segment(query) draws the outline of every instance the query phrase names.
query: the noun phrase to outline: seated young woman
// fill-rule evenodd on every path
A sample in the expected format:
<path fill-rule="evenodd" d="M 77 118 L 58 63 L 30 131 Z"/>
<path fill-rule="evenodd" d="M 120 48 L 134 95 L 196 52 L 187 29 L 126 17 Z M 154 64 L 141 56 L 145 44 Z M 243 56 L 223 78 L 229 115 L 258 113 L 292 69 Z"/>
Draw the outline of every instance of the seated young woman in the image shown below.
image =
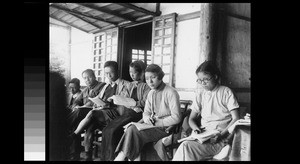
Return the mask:
<path fill-rule="evenodd" d="M 144 109 L 146 99 L 149 92 L 150 88 L 145 82 L 145 70 L 146 66 L 143 61 L 139 60 L 132 62 L 129 66 L 129 72 L 132 79 L 133 80 L 127 88 L 127 93 L 131 100 L 128 102 L 132 102 L 131 104 L 127 104 L 127 108 L 125 105 L 124 110 L 122 115 L 117 117 L 108 124 L 102 131 L 102 142 L 100 148 L 100 159 L 103 161 L 112 161 L 115 157 L 114 150 L 115 152 L 116 147 L 124 132 L 123 130 L 123 126 L 130 122 L 137 122 L 142 118 L 142 114 Z M 116 104 L 118 104 L 118 98 L 121 98 L 114 95 L 113 99 Z"/>
<path fill-rule="evenodd" d="M 151 89 L 148 94 L 143 114 L 143 124 L 152 125 L 154 126 L 148 129 L 138 130 L 134 124 L 128 126 L 119 143 L 115 151 L 117 155 L 114 161 L 123 161 L 126 157 L 130 160 L 139 160 L 141 151 L 145 144 L 151 142 L 155 142 L 169 135 L 165 130 L 169 126 L 177 124 L 180 122 L 182 116 L 180 110 L 180 101 L 178 92 L 172 87 L 167 85 L 163 82 L 164 73 L 161 68 L 155 64 L 151 64 L 146 68 L 145 72 L 145 76 L 147 84 Z"/>
<path fill-rule="evenodd" d="M 227 129 L 236 122 L 239 118 L 238 111 L 239 105 L 236 98 L 233 93 L 231 89 L 225 86 L 219 84 L 220 76 L 220 72 L 217 67 L 212 61 L 206 61 L 197 68 L 196 73 L 198 77 L 197 81 L 201 86 L 196 92 L 191 109 L 192 110 L 189 119 L 189 124 L 193 131 L 192 133 L 196 133 L 198 134 L 207 131 L 216 130 L 220 132 L 208 140 L 203 142 L 202 144 L 196 140 L 190 141 L 183 141 L 178 148 L 173 158 L 173 161 L 195 161 L 206 160 L 211 159 L 214 155 L 218 154 L 227 143 L 228 130 Z M 197 117 L 199 113 L 202 117 Z M 200 127 L 197 123 L 201 123 Z M 198 120 L 197 118 L 202 119 Z"/>

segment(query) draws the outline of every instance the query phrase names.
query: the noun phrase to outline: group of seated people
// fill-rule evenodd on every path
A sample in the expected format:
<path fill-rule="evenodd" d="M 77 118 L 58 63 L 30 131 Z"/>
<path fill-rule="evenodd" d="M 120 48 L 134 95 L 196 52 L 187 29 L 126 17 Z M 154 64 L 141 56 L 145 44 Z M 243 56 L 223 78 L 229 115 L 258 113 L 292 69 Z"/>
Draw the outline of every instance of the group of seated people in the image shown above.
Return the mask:
<path fill-rule="evenodd" d="M 148 143 L 156 142 L 170 134 L 165 130 L 170 126 L 176 125 L 183 119 L 180 107 L 180 98 L 176 89 L 168 85 L 163 82 L 164 73 L 159 65 L 154 64 L 150 64 L 147 68 L 143 61 L 137 60 L 129 64 L 129 71 L 132 82 L 120 78 L 118 72 L 118 63 L 114 61 L 107 61 L 104 65 L 104 70 L 105 76 L 108 80 L 104 82 L 97 81 L 93 69 L 88 69 L 82 72 L 82 77 L 87 86 L 81 91 L 80 88 L 80 81 L 75 78 L 70 81 L 68 86 L 72 94 L 68 98 L 68 107 L 69 112 L 68 119 L 69 134 L 68 138 L 70 150 L 70 155 L 69 159 L 75 161 L 80 160 L 81 146 L 81 133 L 85 131 L 84 140 L 84 147 L 87 161 L 92 160 L 93 149 L 94 131 L 99 128 L 102 132 L 102 141 L 100 147 L 100 161 L 109 161 L 140 160 L 143 147 Z M 219 84 L 220 72 L 215 64 L 210 61 L 205 61 L 196 69 L 197 81 L 201 87 L 196 90 L 194 99 L 190 108 L 192 113 L 189 116 L 188 123 L 193 133 L 198 134 L 206 131 L 215 130 L 220 132 L 204 143 L 200 143 L 196 141 L 183 141 L 179 146 L 172 160 L 175 161 L 193 161 L 206 160 L 219 153 L 222 148 L 228 144 L 226 138 L 229 134 L 227 129 L 239 119 L 238 111 L 239 105 L 236 98 L 230 88 Z M 97 97 L 102 100 L 105 104 L 98 105 L 89 99 Z M 152 128 L 139 129 L 133 122 L 139 122 Z"/>

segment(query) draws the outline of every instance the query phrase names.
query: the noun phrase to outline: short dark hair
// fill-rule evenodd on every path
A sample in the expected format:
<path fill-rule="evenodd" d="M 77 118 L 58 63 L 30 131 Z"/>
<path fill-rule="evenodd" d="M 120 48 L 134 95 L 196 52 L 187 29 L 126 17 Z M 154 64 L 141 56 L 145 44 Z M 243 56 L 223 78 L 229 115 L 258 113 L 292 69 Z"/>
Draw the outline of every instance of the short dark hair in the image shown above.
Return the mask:
<path fill-rule="evenodd" d="M 156 64 L 151 64 L 146 68 L 145 72 L 152 72 L 157 74 L 158 75 L 158 79 L 161 80 L 163 79 L 161 78 L 163 78 L 165 74 L 162 70 L 161 67 Z"/>
<path fill-rule="evenodd" d="M 221 76 L 221 74 L 215 62 L 211 61 L 204 61 L 196 70 L 196 74 L 200 73 L 198 72 L 203 72 L 207 74 L 210 74 L 212 76 L 217 75 L 217 80 L 216 78 L 217 82 L 220 78 Z"/>
<path fill-rule="evenodd" d="M 95 78 L 96 78 L 94 71 L 91 69 L 87 69 L 83 71 L 82 74 L 83 76 L 83 73 L 87 73 L 91 75 Z"/>
<path fill-rule="evenodd" d="M 106 67 L 110 67 L 114 69 L 115 73 L 119 74 L 118 73 L 118 63 L 115 61 L 106 61 L 104 65 L 104 69 Z"/>
<path fill-rule="evenodd" d="M 137 71 L 140 75 L 140 73 L 145 72 L 146 66 L 144 62 L 140 60 L 136 60 L 136 61 L 131 62 L 129 66 L 135 69 L 135 71 Z"/>
<path fill-rule="evenodd" d="M 70 80 L 69 82 L 70 83 L 68 84 L 73 83 L 77 86 L 80 87 L 80 80 L 78 78 L 74 78 Z"/>

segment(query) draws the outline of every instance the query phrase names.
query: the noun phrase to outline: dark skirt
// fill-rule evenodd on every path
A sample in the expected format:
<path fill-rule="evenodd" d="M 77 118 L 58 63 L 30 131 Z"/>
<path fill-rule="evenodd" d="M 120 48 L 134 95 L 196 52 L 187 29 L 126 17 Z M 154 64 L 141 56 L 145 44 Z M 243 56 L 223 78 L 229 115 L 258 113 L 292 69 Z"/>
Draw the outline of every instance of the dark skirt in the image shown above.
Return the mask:
<path fill-rule="evenodd" d="M 139 121 L 142 117 L 142 112 L 137 113 L 133 110 L 131 109 L 125 108 L 123 115 L 120 116 L 109 122 L 109 124 L 103 129 L 102 134 L 102 142 L 100 148 L 100 159 L 103 161 L 110 161 L 114 160 L 115 156 L 114 152 L 116 147 L 124 132 L 124 130 L 123 126 L 131 122 L 135 122 Z"/>
<path fill-rule="evenodd" d="M 123 135 L 115 151 L 116 155 L 121 151 L 123 151 L 123 152 L 128 159 L 133 160 L 137 158 L 140 154 L 145 144 L 152 142 L 156 142 L 165 137 L 169 134 L 165 132 L 165 128 L 163 127 L 157 127 L 143 130 L 139 131 L 134 125 L 131 125 L 126 131 Z"/>

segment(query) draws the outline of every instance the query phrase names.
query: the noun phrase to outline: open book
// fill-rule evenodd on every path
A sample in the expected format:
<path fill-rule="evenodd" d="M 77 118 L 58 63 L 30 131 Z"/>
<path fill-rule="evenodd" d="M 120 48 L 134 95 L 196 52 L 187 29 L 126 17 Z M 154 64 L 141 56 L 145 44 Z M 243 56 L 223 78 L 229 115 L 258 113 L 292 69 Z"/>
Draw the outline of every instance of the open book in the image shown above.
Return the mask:
<path fill-rule="evenodd" d="M 181 138 L 183 139 L 178 140 L 178 142 L 182 142 L 188 140 L 196 140 L 202 144 L 204 142 L 213 137 L 217 134 L 220 133 L 218 130 L 207 130 L 209 131 L 205 131 L 199 134 L 194 133 L 194 132 L 189 136 L 185 138 Z"/>
<path fill-rule="evenodd" d="M 143 123 L 131 122 L 129 123 L 124 126 L 122 127 L 124 127 L 124 131 L 126 131 L 127 128 L 131 125 L 135 125 L 136 127 L 139 131 L 142 130 L 157 127 L 149 124 Z"/>
<path fill-rule="evenodd" d="M 97 96 L 93 98 L 88 97 L 90 98 L 87 98 L 93 102 L 94 103 L 98 105 L 96 106 L 104 106 L 107 104 Z"/>
<path fill-rule="evenodd" d="M 131 98 L 126 97 L 118 95 L 115 95 L 110 98 L 114 100 L 114 104 L 118 105 L 127 106 L 125 107 L 135 106 L 136 104 L 135 100 Z"/>

